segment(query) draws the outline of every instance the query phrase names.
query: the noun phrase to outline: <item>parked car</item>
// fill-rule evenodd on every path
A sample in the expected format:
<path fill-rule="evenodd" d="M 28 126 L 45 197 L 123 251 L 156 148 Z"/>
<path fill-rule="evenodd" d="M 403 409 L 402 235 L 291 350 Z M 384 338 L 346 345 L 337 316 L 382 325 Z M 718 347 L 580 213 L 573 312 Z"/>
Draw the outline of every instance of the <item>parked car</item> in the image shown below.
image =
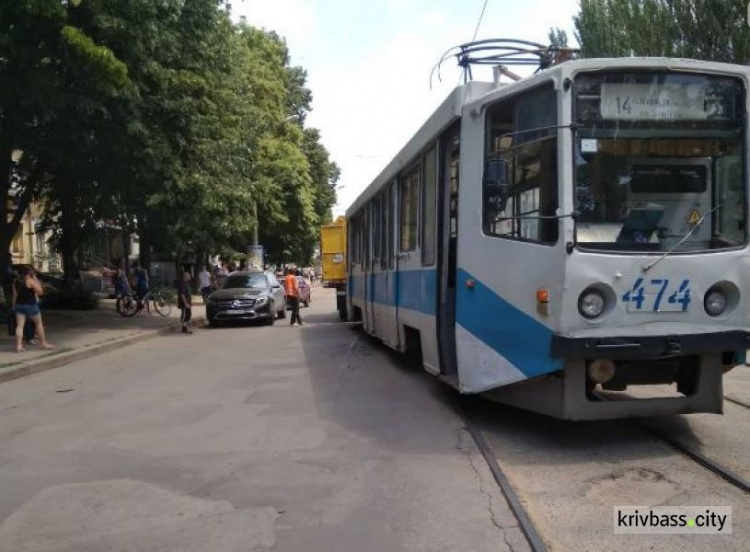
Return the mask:
<path fill-rule="evenodd" d="M 217 290 L 208 297 L 206 308 L 207 319 L 210 325 L 215 326 L 225 321 L 238 320 L 252 320 L 263 319 L 267 325 L 272 325 L 277 317 L 283 319 L 286 315 L 286 297 L 282 287 L 271 272 L 251 271 L 244 271 L 231 273 L 226 279 L 221 289 Z"/>
<path fill-rule="evenodd" d="M 309 307 L 311 300 L 311 290 L 310 286 L 303 276 L 298 276 L 299 294 L 300 303 L 305 305 L 305 307 Z"/>
<path fill-rule="evenodd" d="M 311 289 L 309 283 L 301 276 L 297 276 L 298 282 L 299 292 L 299 296 L 300 304 L 308 308 L 311 301 Z M 291 306 L 287 304 L 287 308 L 290 310 Z"/>

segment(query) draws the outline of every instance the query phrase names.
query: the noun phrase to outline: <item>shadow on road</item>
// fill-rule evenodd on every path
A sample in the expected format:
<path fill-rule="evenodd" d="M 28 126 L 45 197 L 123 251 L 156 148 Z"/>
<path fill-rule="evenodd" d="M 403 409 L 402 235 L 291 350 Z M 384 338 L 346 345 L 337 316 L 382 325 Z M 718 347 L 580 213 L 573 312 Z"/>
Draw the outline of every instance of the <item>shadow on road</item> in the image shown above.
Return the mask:
<path fill-rule="evenodd" d="M 369 438 L 380 439 L 389 434 L 385 429 L 402 428 L 406 432 L 411 422 L 403 416 L 413 416 L 413 403 L 419 404 L 419 416 L 431 416 L 437 411 L 462 417 L 466 416 L 485 433 L 504 439 L 510 439 L 518 446 L 549 450 L 550 455 L 536 455 L 534 461 L 542 463 L 581 462 L 581 455 L 613 454 L 621 460 L 632 459 L 644 460 L 674 454 L 668 447 L 642 446 L 653 439 L 631 420 L 576 422 L 558 420 L 494 402 L 476 395 L 462 395 L 414 365 L 410 365 L 404 357 L 363 332 L 360 327 L 344 324 L 317 324 L 337 321 L 337 313 L 306 316 L 302 319 L 309 324 L 302 337 L 304 351 L 313 387 L 317 395 L 321 415 Z M 687 442 L 700 443 L 687 424 L 674 417 L 671 422 L 680 426 Z M 413 435 L 413 447 L 425 442 L 419 435 Z M 408 411 L 400 406 L 410 404 Z"/>

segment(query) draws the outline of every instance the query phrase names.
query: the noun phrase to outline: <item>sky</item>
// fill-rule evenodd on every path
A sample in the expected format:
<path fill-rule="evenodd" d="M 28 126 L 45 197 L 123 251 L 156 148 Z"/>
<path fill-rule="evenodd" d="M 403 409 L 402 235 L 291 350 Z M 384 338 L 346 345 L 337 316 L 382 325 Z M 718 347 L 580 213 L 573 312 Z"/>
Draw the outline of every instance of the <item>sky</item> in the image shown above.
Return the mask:
<path fill-rule="evenodd" d="M 249 24 L 276 32 L 287 40 L 292 65 L 302 66 L 307 72 L 313 99 L 306 126 L 318 128 L 331 157 L 342 169 L 334 215 L 342 214 L 399 151 L 460 80 L 461 74 L 452 57 L 442 66 L 442 83 L 435 78 L 430 86 L 430 71 L 447 49 L 472 40 L 485 0 L 235 0 L 232 7 L 235 17 L 245 17 Z M 547 43 L 549 27 L 559 27 L 567 31 L 570 45 L 574 45 L 572 17 L 578 12 L 578 0 L 488 0 L 476 39 L 515 38 Z M 475 80 L 491 80 L 491 75 L 474 73 Z"/>

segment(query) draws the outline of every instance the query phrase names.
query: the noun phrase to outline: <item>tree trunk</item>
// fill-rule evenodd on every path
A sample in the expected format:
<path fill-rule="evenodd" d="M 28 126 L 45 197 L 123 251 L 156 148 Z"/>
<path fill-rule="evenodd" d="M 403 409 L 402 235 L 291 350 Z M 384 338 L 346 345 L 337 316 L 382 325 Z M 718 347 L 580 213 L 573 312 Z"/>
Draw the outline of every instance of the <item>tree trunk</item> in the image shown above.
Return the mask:
<path fill-rule="evenodd" d="M 14 225 L 15 216 L 9 221 L 9 215 L 8 204 L 12 201 L 9 195 L 11 184 L 12 152 L 11 144 L 3 144 L 0 148 L 0 281 L 3 285 L 7 284 L 6 280 L 10 281 L 10 275 L 12 263 L 12 257 L 10 253 L 10 248 L 13 238 L 17 232 L 18 224 Z"/>
<path fill-rule="evenodd" d="M 151 250 L 150 241 L 148 237 L 144 231 L 139 234 L 140 244 L 140 249 L 139 258 L 141 266 L 149 273 L 149 276 L 151 276 L 150 272 L 151 264 Z"/>
<path fill-rule="evenodd" d="M 63 287 L 67 289 L 72 289 L 80 277 L 78 264 L 76 258 L 76 247 L 72 244 L 72 240 L 67 240 L 63 238 L 60 244 L 60 248 L 63 265 Z"/>
<path fill-rule="evenodd" d="M 130 234 L 127 232 L 126 225 L 122 224 L 122 234 L 121 234 L 123 249 L 123 260 L 125 273 L 128 280 L 130 276 L 130 262 L 129 258 L 130 252 Z"/>
<path fill-rule="evenodd" d="M 63 264 L 63 287 L 67 289 L 72 289 L 80 278 L 79 269 L 79 264 L 77 258 L 78 251 L 77 250 L 80 243 L 80 238 L 79 233 L 76 228 L 76 222 L 68 211 L 64 205 L 60 215 L 60 239 L 58 244 L 62 258 Z"/>

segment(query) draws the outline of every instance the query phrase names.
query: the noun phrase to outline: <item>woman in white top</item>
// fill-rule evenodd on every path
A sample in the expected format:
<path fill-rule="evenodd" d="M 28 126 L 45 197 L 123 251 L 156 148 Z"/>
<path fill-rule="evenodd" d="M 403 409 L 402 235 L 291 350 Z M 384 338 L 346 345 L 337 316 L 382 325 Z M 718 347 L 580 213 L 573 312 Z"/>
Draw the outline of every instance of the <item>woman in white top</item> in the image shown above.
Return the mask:
<path fill-rule="evenodd" d="M 209 272 L 208 265 L 205 265 L 202 271 L 198 274 L 200 291 L 202 297 L 205 304 L 209 295 L 210 295 L 212 291 L 211 278 L 211 273 Z"/>

